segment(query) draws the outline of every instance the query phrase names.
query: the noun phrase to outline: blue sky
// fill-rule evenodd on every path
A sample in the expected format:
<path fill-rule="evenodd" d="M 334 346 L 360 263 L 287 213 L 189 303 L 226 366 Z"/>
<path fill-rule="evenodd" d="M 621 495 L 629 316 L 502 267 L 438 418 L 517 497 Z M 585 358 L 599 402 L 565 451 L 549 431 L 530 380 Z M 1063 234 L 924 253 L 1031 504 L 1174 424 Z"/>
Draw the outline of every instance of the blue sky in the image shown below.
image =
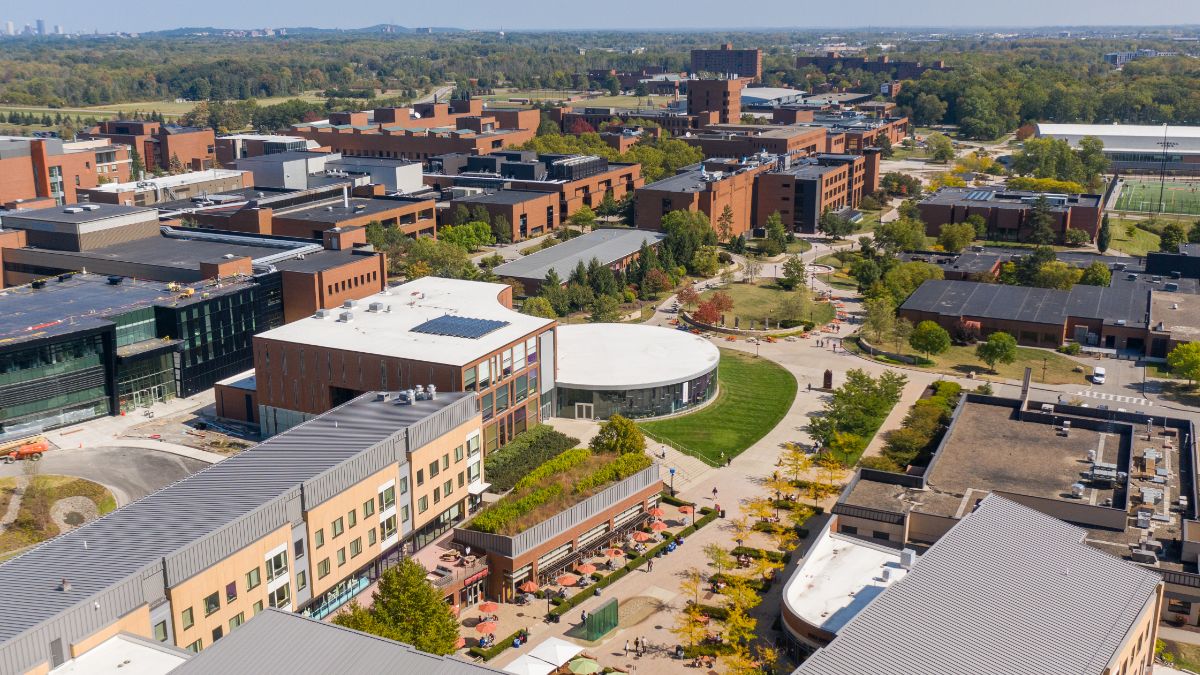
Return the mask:
<path fill-rule="evenodd" d="M 188 26 L 248 27 L 305 26 L 352 28 L 386 22 L 409 26 L 448 26 L 483 29 L 551 29 L 562 28 L 681 29 L 781 27 L 990 26 L 1101 25 L 1167 25 L 1200 24 L 1200 3 L 1196 0 L 897 0 L 856 0 L 848 4 L 829 0 L 761 0 L 743 5 L 727 0 L 650 1 L 608 4 L 575 0 L 454 0 L 444 3 L 427 3 L 410 0 L 358 0 L 349 4 L 327 0 L 258 1 L 228 0 L 174 3 L 129 1 L 109 5 L 91 0 L 47 0 L 36 3 L 0 2 L 0 22 L 12 20 L 18 29 L 43 17 L 49 27 L 61 23 L 67 31 L 142 31 Z"/>

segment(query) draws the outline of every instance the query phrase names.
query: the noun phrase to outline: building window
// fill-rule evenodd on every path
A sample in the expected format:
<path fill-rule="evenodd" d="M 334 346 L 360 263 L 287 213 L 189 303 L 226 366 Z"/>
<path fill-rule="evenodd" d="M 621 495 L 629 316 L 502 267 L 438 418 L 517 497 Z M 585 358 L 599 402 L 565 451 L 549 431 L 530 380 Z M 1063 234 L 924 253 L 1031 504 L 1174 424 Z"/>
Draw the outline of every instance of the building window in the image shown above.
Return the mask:
<path fill-rule="evenodd" d="M 220 602 L 219 593 L 212 593 L 204 599 L 205 616 L 209 616 L 218 611 L 220 607 Z"/>
<path fill-rule="evenodd" d="M 433 500 L 435 504 L 440 502 L 441 496 L 441 487 L 435 487 L 433 493 Z"/>
<path fill-rule="evenodd" d="M 261 582 L 261 577 L 260 568 L 257 566 L 246 574 L 246 584 L 247 590 L 251 590 L 257 587 Z"/>
<path fill-rule="evenodd" d="M 165 620 L 155 624 L 153 631 L 155 639 L 161 642 L 166 642 L 168 638 L 167 625 Z"/>
<path fill-rule="evenodd" d="M 336 553 L 337 563 L 339 567 L 344 565 L 346 561 L 346 548 L 339 548 Z"/>
<path fill-rule="evenodd" d="M 402 522 L 408 522 L 410 517 L 410 507 L 406 505 L 401 508 L 401 516 Z"/>
<path fill-rule="evenodd" d="M 395 490 L 394 486 L 390 486 L 383 491 L 379 496 L 380 509 L 381 511 L 386 510 L 395 504 Z"/>
<path fill-rule="evenodd" d="M 385 540 L 396 534 L 396 516 L 390 516 L 384 521 L 380 527 L 380 532 L 381 538 Z"/>
<path fill-rule="evenodd" d="M 302 539 L 294 542 L 293 551 L 294 553 L 293 558 L 298 560 L 304 557 L 305 553 L 305 547 L 304 542 Z"/>
<path fill-rule="evenodd" d="M 268 560 L 266 565 L 267 569 L 267 576 L 268 580 L 272 580 L 288 571 L 288 564 L 286 551 L 282 551 Z"/>
<path fill-rule="evenodd" d="M 361 537 L 353 539 L 349 546 L 351 558 L 355 557 L 361 553 L 362 548 Z"/>
<path fill-rule="evenodd" d="M 240 612 L 232 618 L 231 618 L 229 622 L 229 626 L 230 632 L 244 623 L 244 612 Z"/>
<path fill-rule="evenodd" d="M 367 533 L 368 539 L 368 545 L 375 545 L 377 539 L 377 535 L 375 529 L 371 528 Z"/>
<path fill-rule="evenodd" d="M 202 648 L 202 640 L 198 639 L 192 643 L 187 646 L 187 650 L 195 653 L 199 653 Z"/>
<path fill-rule="evenodd" d="M 443 470 L 448 469 L 450 464 L 449 453 L 445 453 L 442 458 L 442 463 L 441 467 Z"/>
<path fill-rule="evenodd" d="M 332 536 L 335 538 L 339 537 L 344 531 L 344 520 L 341 516 L 332 522 L 331 528 L 332 532 Z"/>
<path fill-rule="evenodd" d="M 297 590 L 300 591 L 305 589 L 307 585 L 307 575 L 305 570 L 299 570 L 296 576 L 296 580 Z"/>
<path fill-rule="evenodd" d="M 347 519 L 348 527 L 352 528 L 356 526 L 357 522 L 357 510 L 352 510 L 347 513 Z"/>
<path fill-rule="evenodd" d="M 315 548 L 319 549 L 324 546 L 325 540 L 323 528 L 318 528 L 314 533 Z"/>
<path fill-rule="evenodd" d="M 424 482 L 424 470 L 418 468 L 416 476 L 416 483 L 418 486 L 422 486 Z"/>
<path fill-rule="evenodd" d="M 322 579 L 329 575 L 330 569 L 330 562 L 328 558 L 325 558 L 318 563 L 317 570 L 318 578 Z"/>
<path fill-rule="evenodd" d="M 400 478 L 400 494 L 408 494 L 408 489 L 409 481 L 407 476 Z"/>
<path fill-rule="evenodd" d="M 255 602 L 252 608 L 253 615 L 257 615 L 259 613 L 263 610 L 264 604 L 262 600 Z"/>
<path fill-rule="evenodd" d="M 476 434 L 467 440 L 468 456 L 474 456 L 478 454 L 480 449 L 480 437 Z"/>
<path fill-rule="evenodd" d="M 375 512 L 375 507 L 374 500 L 368 500 L 363 503 L 362 511 L 363 509 L 363 517 L 366 518 L 374 514 Z"/>
<path fill-rule="evenodd" d="M 457 483 L 460 488 L 465 485 L 465 472 L 460 471 L 458 474 Z"/>
<path fill-rule="evenodd" d="M 278 609 L 286 607 L 290 601 L 290 588 L 288 584 L 284 584 L 270 594 L 269 599 L 271 606 Z"/>
<path fill-rule="evenodd" d="M 190 629 L 194 624 L 194 618 L 193 609 L 190 607 L 183 610 L 181 614 L 181 623 L 184 630 Z"/>
<path fill-rule="evenodd" d="M 226 585 L 226 602 L 230 603 L 236 600 L 237 596 L 237 591 L 236 582 L 232 582 Z"/>
<path fill-rule="evenodd" d="M 431 479 L 437 476 L 440 470 L 438 461 L 436 460 L 429 464 L 429 476 Z"/>
<path fill-rule="evenodd" d="M 423 495 L 418 501 L 418 512 L 423 513 L 428 510 L 428 497 Z"/>
<path fill-rule="evenodd" d="M 453 489 L 453 479 L 446 481 L 443 486 L 443 495 L 448 497 L 452 493 Z"/>
<path fill-rule="evenodd" d="M 465 453 L 465 447 L 461 445 L 456 447 L 454 452 L 455 456 L 455 462 L 459 462 L 463 460 Z"/>

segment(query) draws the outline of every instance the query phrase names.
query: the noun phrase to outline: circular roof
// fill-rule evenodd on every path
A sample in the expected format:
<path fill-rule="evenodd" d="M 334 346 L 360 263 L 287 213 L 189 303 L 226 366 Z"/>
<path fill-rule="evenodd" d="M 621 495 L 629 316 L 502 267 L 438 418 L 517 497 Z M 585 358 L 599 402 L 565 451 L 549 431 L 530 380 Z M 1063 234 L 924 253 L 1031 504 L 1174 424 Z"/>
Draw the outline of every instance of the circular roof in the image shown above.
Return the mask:
<path fill-rule="evenodd" d="M 719 349 L 706 339 L 688 332 L 660 327 L 635 324 L 599 323 L 600 324 L 560 325 L 557 329 L 557 385 L 570 387 L 605 390 L 635 389 L 680 383 L 714 370 L 719 360 Z"/>

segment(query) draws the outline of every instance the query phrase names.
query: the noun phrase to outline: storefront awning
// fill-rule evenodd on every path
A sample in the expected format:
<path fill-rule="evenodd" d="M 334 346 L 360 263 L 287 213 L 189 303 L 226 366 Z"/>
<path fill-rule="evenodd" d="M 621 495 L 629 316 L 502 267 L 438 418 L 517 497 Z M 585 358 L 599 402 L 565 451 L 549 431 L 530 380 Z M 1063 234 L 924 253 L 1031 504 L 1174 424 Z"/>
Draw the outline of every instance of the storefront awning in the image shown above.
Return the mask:
<path fill-rule="evenodd" d="M 468 490 L 469 494 L 473 496 L 477 496 L 482 494 L 487 491 L 491 484 L 484 482 L 477 482 L 469 485 Z"/>

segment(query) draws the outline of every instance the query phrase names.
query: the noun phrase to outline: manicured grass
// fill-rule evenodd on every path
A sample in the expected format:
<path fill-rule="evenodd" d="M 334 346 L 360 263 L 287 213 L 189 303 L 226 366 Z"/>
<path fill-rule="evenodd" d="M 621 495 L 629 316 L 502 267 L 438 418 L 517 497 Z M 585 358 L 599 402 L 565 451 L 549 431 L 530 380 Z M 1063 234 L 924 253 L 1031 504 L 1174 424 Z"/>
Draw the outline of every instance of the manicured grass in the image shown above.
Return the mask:
<path fill-rule="evenodd" d="M 97 483 L 69 476 L 53 475 L 36 475 L 22 496 L 16 519 L 0 533 L 0 556 L 12 553 L 58 535 L 61 531 L 49 516 L 51 507 L 58 501 L 67 497 L 84 496 L 96 505 L 99 515 L 104 515 L 116 509 L 116 502 L 111 492 Z M 16 497 L 12 493 L 17 483 L 16 478 L 0 478 L 0 492 L 6 495 L 5 503 Z"/>
<path fill-rule="evenodd" d="M 733 299 L 733 309 L 725 314 L 726 326 L 733 326 L 734 316 L 740 320 L 739 328 L 750 329 L 752 321 L 756 328 L 761 329 L 765 318 L 770 318 L 773 326 L 779 321 L 779 303 L 790 294 L 804 294 L 805 290 L 785 291 L 772 280 L 757 282 L 753 284 L 737 282 L 701 294 L 701 299 L 706 300 L 718 291 L 727 293 Z M 828 322 L 834 318 L 836 312 L 830 303 L 810 301 L 811 311 L 804 311 L 799 319 L 820 325 Z M 783 263 L 766 263 L 763 268 L 768 268 L 773 265 Z"/>
<path fill-rule="evenodd" d="M 1158 212 L 1161 197 L 1162 212 L 1167 213 L 1196 215 L 1200 214 L 1200 182 L 1189 180 L 1167 180 L 1165 187 L 1156 180 L 1149 180 L 1126 178 L 1114 206 L 1114 210 L 1150 213 Z"/>
<path fill-rule="evenodd" d="M 1170 658 L 1169 665 L 1195 672 L 1200 672 L 1200 645 L 1195 645 L 1167 640 L 1160 640 L 1164 646 L 1163 653 L 1164 661 L 1168 655 Z"/>
<path fill-rule="evenodd" d="M 1150 252 L 1159 250 L 1160 244 L 1160 237 L 1156 234 L 1136 226 L 1131 237 L 1126 232 L 1128 223 L 1119 218 L 1112 218 L 1110 224 L 1111 240 L 1109 246 L 1110 250 L 1120 251 L 1133 256 L 1143 256 Z"/>
<path fill-rule="evenodd" d="M 717 399 L 702 409 L 690 414 L 664 420 L 641 423 L 641 428 L 649 435 L 715 466 L 720 464 L 722 456 L 728 459 L 738 455 L 763 437 L 783 419 L 796 396 L 797 382 L 791 373 L 771 361 L 730 350 L 722 350 L 718 378 L 720 389 Z"/>
<path fill-rule="evenodd" d="M 855 224 L 855 233 L 859 233 L 874 230 L 881 222 L 881 218 L 885 210 L 862 210 L 862 218 L 859 222 Z"/>
<path fill-rule="evenodd" d="M 857 281 L 847 273 L 855 261 L 861 259 L 861 255 L 855 252 L 851 257 L 840 258 L 833 254 L 822 256 L 815 260 L 815 264 L 828 265 L 834 268 L 834 272 L 827 274 L 818 275 L 823 282 L 837 289 L 857 292 L 858 288 Z M 847 261 L 844 265 L 842 259 Z"/>
<path fill-rule="evenodd" d="M 1086 372 L 1074 372 L 1074 368 L 1081 364 L 1050 350 L 1025 347 L 1018 347 L 1016 360 L 1010 364 L 997 364 L 995 372 L 989 371 L 987 367 L 975 354 L 975 346 L 963 346 L 953 345 L 947 352 L 933 357 L 931 362 L 921 355 L 921 367 L 934 371 L 963 376 L 973 371 L 978 376 L 999 377 L 1011 380 L 1021 380 L 1024 376 L 1025 367 L 1033 368 L 1033 383 L 1043 383 L 1043 362 L 1046 367 L 1044 382 L 1050 384 L 1086 383 Z M 890 340 L 877 347 L 891 351 L 895 350 L 896 344 Z M 902 353 L 910 355 L 915 353 L 906 343 Z"/>

